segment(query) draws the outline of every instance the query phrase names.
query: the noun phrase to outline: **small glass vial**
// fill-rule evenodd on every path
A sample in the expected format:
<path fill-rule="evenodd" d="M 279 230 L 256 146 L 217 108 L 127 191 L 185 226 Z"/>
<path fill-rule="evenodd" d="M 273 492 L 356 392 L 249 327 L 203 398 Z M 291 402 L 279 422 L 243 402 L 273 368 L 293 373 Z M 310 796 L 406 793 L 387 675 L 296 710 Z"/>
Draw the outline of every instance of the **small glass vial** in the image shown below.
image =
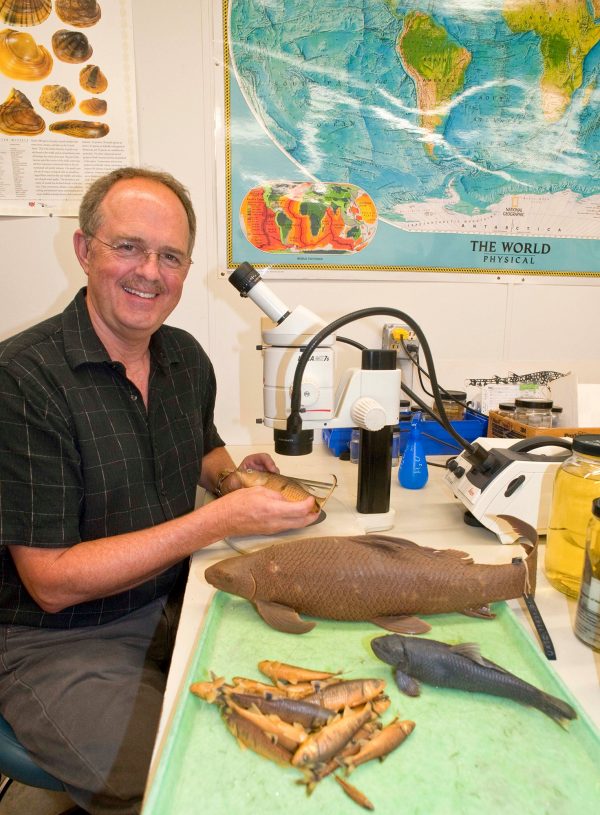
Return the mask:
<path fill-rule="evenodd" d="M 412 413 L 410 404 L 410 400 L 400 400 L 399 417 L 401 422 L 405 421 L 410 422 L 412 417 Z"/>
<path fill-rule="evenodd" d="M 503 402 L 498 405 L 497 413 L 508 418 L 514 418 L 515 406 L 514 402 Z"/>
<path fill-rule="evenodd" d="M 392 443 L 391 466 L 398 466 L 400 462 L 400 431 L 398 427 L 393 429 L 392 439 Z"/>
<path fill-rule="evenodd" d="M 515 398 L 515 404 L 514 419 L 528 425 L 536 427 L 552 427 L 552 411 L 553 401 L 545 399 L 532 397 L 530 398 Z"/>
<path fill-rule="evenodd" d="M 561 426 L 563 408 L 559 406 L 553 406 L 551 410 L 552 420 L 552 428 Z"/>
<path fill-rule="evenodd" d="M 547 532 L 544 569 L 548 580 L 554 588 L 573 598 L 578 596 L 583 568 L 586 533 L 592 501 L 600 497 L 600 434 L 582 434 L 573 438 L 572 455 L 563 462 L 556 472 L 554 481 L 550 515 Z"/>
<path fill-rule="evenodd" d="M 466 402 L 467 395 L 466 392 L 459 391 L 447 390 L 441 394 L 441 400 L 447 417 L 449 421 L 460 421 L 464 419 L 465 411 L 465 405 L 457 402 Z M 436 405 L 434 401 L 432 408 L 434 414 L 439 417 L 439 413 Z"/>
<path fill-rule="evenodd" d="M 587 527 L 583 572 L 576 614 L 574 630 L 577 637 L 586 644 L 596 650 L 600 651 L 600 497 L 592 501 L 592 515 Z"/>
<path fill-rule="evenodd" d="M 359 460 L 360 442 L 360 428 L 353 428 L 351 432 L 351 437 L 349 446 L 350 454 L 350 462 L 357 464 Z"/>

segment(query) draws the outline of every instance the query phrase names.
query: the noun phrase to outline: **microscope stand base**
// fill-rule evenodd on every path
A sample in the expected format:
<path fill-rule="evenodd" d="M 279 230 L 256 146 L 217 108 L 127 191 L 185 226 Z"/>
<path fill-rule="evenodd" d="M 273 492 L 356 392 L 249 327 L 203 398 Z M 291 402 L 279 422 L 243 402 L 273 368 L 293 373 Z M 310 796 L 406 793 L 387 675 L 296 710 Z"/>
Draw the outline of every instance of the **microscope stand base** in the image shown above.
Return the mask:
<path fill-rule="evenodd" d="M 356 521 L 365 533 L 388 530 L 394 526 L 396 510 L 391 508 L 388 512 L 382 513 L 375 513 L 371 514 L 355 512 L 355 517 Z"/>

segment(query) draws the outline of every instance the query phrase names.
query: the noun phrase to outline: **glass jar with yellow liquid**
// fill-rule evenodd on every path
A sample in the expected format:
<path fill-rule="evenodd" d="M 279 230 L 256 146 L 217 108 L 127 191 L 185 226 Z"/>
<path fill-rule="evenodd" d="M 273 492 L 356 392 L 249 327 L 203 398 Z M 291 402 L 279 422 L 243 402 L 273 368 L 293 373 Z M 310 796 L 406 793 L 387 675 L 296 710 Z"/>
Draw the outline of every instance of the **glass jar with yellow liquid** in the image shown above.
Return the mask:
<path fill-rule="evenodd" d="M 571 456 L 562 463 L 555 476 L 550 516 L 547 532 L 545 559 L 545 572 L 548 580 L 554 588 L 574 598 L 578 596 L 583 568 L 586 531 L 593 499 L 600 497 L 600 434 L 583 434 L 574 438 Z"/>
<path fill-rule="evenodd" d="M 574 628 L 576 636 L 585 643 L 594 649 L 600 651 L 600 497 L 592 502 L 592 515 L 587 527 L 586 543 L 583 573 L 578 602 Z"/>

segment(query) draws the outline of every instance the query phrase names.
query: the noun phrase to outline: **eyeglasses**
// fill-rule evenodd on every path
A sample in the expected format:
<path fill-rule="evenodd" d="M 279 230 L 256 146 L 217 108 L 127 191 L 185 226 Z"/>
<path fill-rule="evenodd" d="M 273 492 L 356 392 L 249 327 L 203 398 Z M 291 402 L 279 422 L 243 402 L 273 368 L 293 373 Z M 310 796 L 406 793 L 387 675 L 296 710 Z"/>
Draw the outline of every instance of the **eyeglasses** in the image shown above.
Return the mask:
<path fill-rule="evenodd" d="M 113 252 L 118 259 L 133 266 L 146 262 L 151 255 L 156 255 L 159 267 L 175 271 L 186 271 L 193 262 L 191 258 L 176 251 L 159 251 L 147 249 L 142 243 L 127 239 L 123 239 L 114 244 L 109 243 L 92 234 L 87 237 L 95 239 Z"/>

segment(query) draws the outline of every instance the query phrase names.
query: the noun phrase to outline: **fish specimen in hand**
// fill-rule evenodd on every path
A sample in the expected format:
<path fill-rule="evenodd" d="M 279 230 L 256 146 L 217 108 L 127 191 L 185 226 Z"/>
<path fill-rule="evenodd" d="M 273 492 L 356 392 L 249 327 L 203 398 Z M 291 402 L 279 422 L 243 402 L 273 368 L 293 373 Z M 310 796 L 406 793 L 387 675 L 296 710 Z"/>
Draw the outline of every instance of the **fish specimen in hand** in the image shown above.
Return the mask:
<path fill-rule="evenodd" d="M 337 478 L 333 474 L 331 482 L 323 482 L 306 479 L 289 477 L 281 474 L 254 469 L 237 469 L 232 471 L 239 479 L 243 487 L 261 486 L 280 493 L 288 501 L 302 501 L 312 495 L 315 501 L 314 512 L 318 513 L 322 508 L 331 495 L 337 484 Z"/>
<path fill-rule="evenodd" d="M 417 639 L 396 634 L 375 637 L 371 642 L 371 647 L 378 658 L 394 667 L 394 676 L 399 689 L 408 696 L 417 696 L 420 692 L 419 681 L 436 686 L 484 693 L 507 698 L 537 708 L 559 723 L 577 718 L 577 713 L 568 703 L 543 691 L 528 683 L 496 664 L 482 657 L 478 645 L 474 643 L 452 645 L 429 639 Z"/>
<path fill-rule="evenodd" d="M 492 618 L 488 603 L 518 597 L 534 590 L 537 552 L 537 533 L 531 526 L 511 517 L 509 522 L 526 541 L 522 543 L 528 557 L 503 565 L 475 564 L 469 555 L 461 551 L 427 548 L 403 539 L 380 535 L 313 537 L 284 541 L 251 553 L 219 561 L 205 571 L 205 579 L 216 588 L 247 599 L 253 603 L 261 617 L 273 628 L 288 633 L 304 633 L 312 629 L 316 623 L 301 619 L 300 614 L 343 621 L 368 621 L 398 633 L 423 633 L 431 627 L 416 616 L 450 612 L 460 612 L 474 616 Z"/>

